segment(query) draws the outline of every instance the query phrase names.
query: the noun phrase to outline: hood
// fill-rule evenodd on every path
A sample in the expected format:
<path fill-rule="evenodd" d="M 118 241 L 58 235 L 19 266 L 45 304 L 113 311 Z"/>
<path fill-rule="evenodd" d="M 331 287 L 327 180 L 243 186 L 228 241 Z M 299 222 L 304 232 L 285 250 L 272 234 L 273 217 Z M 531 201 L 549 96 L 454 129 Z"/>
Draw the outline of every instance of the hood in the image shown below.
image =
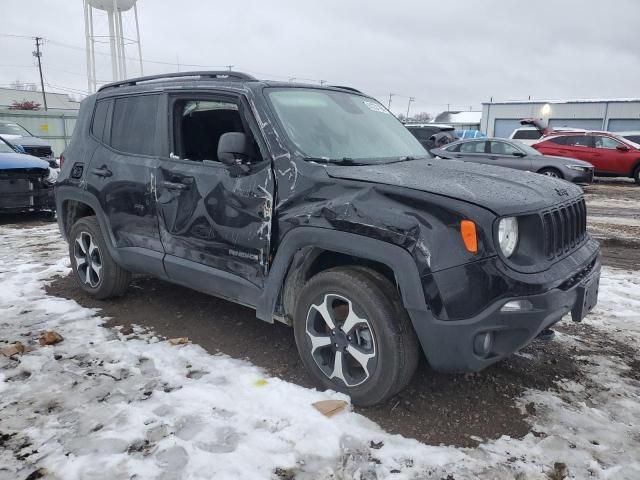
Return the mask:
<path fill-rule="evenodd" d="M 49 167 L 49 163 L 34 156 L 16 153 L 0 153 L 0 171 L 3 170 L 29 169 L 40 168 L 48 171 Z"/>
<path fill-rule="evenodd" d="M 325 168 L 330 177 L 404 187 L 466 201 L 488 209 L 499 215 L 506 215 L 537 211 L 582 195 L 582 189 L 570 183 L 534 173 L 455 160 L 427 159 L 378 165 L 356 166 L 344 166 L 330 165 Z"/>
<path fill-rule="evenodd" d="M 2 134 L 2 138 L 6 140 L 10 143 L 15 145 L 16 144 L 23 146 L 32 147 L 51 147 L 50 143 L 42 139 L 37 137 L 33 137 L 16 135 Z"/>

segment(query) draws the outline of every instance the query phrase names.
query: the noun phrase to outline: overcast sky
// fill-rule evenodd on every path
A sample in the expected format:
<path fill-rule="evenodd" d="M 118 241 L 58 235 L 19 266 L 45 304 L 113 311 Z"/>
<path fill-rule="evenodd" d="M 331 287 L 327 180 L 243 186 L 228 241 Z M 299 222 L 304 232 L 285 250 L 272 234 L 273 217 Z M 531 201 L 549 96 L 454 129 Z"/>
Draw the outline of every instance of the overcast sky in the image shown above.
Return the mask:
<path fill-rule="evenodd" d="M 219 66 L 230 65 L 261 78 L 303 80 L 354 86 L 388 103 L 388 94 L 393 92 L 392 111 L 405 113 L 409 95 L 417 98 L 411 112 L 426 111 L 437 113 L 451 105 L 451 109 L 478 109 L 483 101 L 493 100 L 622 97 L 640 97 L 640 0 L 553 1 L 477 0 L 436 1 L 418 0 L 326 0 L 313 2 L 297 0 L 181 0 L 138 0 L 145 75 L 169 71 L 196 69 L 185 65 Z M 16 80 L 38 82 L 33 54 L 33 40 L 7 35 L 44 36 L 43 59 L 45 82 L 60 88 L 87 91 L 82 0 L 2 0 L 2 27 L 0 31 L 0 86 Z M 111 76 L 107 55 L 98 55 L 97 78 L 107 81 Z M 107 33 L 106 16 L 96 16 L 96 35 Z M 135 61 L 128 61 L 128 74 L 137 76 L 140 70 Z M 134 34 L 133 16 L 124 21 L 128 37 Z M 127 56 L 137 58 L 136 47 L 128 46 Z M 108 45 L 98 45 L 99 51 L 108 52 Z"/>

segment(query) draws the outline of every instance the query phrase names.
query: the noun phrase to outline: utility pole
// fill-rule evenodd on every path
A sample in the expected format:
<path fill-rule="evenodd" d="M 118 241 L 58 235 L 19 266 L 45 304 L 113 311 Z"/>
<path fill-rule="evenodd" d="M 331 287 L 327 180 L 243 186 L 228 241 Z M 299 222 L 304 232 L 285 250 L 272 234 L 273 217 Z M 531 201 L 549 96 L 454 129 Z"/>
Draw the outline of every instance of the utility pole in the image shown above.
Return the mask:
<path fill-rule="evenodd" d="M 325 80 L 319 80 L 320 85 L 323 86 L 325 84 L 326 84 L 327 81 Z"/>
<path fill-rule="evenodd" d="M 389 94 L 388 108 L 390 111 L 392 101 L 392 97 L 396 94 L 390 93 Z"/>
<path fill-rule="evenodd" d="M 40 46 L 42 41 L 42 37 L 35 37 L 36 49 L 32 54 L 37 58 L 40 78 L 44 107 L 45 111 L 48 110 L 43 78 L 41 61 L 41 57 Z"/>
<path fill-rule="evenodd" d="M 406 119 L 408 120 L 409 119 L 409 115 L 410 107 L 411 103 L 415 101 L 415 98 L 413 97 L 409 97 L 407 109 Z"/>
<path fill-rule="evenodd" d="M 235 65 L 228 65 L 226 66 L 228 70 L 228 71 L 232 71 L 232 70 L 234 66 Z"/>

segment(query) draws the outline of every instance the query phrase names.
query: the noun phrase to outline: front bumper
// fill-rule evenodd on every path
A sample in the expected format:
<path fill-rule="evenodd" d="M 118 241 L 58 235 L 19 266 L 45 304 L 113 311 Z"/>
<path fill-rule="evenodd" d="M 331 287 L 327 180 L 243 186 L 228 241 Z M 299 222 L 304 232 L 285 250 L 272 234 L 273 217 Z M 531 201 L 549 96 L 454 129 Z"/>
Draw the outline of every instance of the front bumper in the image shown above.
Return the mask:
<path fill-rule="evenodd" d="M 14 180 L 4 179 L 0 181 L 0 213 L 16 213 L 30 211 L 51 210 L 55 210 L 54 188 L 50 185 L 44 185 L 38 180 L 18 179 Z"/>
<path fill-rule="evenodd" d="M 596 291 L 599 282 L 601 267 L 600 255 L 598 250 L 587 262 L 575 270 L 560 283 L 544 291 L 531 294 L 521 294 L 522 290 L 515 289 L 511 295 L 502 296 L 474 316 L 461 320 L 442 320 L 432 315 L 424 315 L 422 319 L 414 318 L 414 326 L 418 320 L 422 328 L 416 329 L 430 365 L 436 370 L 453 372 L 481 370 L 494 363 L 516 352 L 527 345 L 544 329 L 554 324 L 571 312 L 577 314 L 584 308 L 584 284 L 594 285 Z M 521 300 L 530 302 L 531 309 L 517 311 L 501 311 L 506 303 Z M 483 334 L 490 334 L 490 346 L 486 352 L 477 353 L 478 340 L 482 343 Z M 419 312 L 410 312 L 413 318 Z"/>
<path fill-rule="evenodd" d="M 594 175 L 593 168 L 588 171 L 579 171 L 566 168 L 564 174 L 566 180 L 573 183 L 580 184 L 589 184 L 593 183 L 593 179 Z"/>

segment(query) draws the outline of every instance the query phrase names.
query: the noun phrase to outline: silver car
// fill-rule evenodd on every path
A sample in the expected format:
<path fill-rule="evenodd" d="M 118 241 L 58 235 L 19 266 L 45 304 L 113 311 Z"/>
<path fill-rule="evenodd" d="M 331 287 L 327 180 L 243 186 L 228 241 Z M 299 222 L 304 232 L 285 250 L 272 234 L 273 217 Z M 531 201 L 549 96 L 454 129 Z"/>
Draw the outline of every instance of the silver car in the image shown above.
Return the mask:
<path fill-rule="evenodd" d="M 458 159 L 472 162 L 499 166 L 534 172 L 580 184 L 592 184 L 594 167 L 590 163 L 580 160 L 569 158 L 543 155 L 535 149 L 516 140 L 508 140 L 500 138 L 485 138 L 479 139 L 463 140 L 449 144 L 442 148 L 432 149 L 431 153 L 438 157 L 446 159 Z"/>

